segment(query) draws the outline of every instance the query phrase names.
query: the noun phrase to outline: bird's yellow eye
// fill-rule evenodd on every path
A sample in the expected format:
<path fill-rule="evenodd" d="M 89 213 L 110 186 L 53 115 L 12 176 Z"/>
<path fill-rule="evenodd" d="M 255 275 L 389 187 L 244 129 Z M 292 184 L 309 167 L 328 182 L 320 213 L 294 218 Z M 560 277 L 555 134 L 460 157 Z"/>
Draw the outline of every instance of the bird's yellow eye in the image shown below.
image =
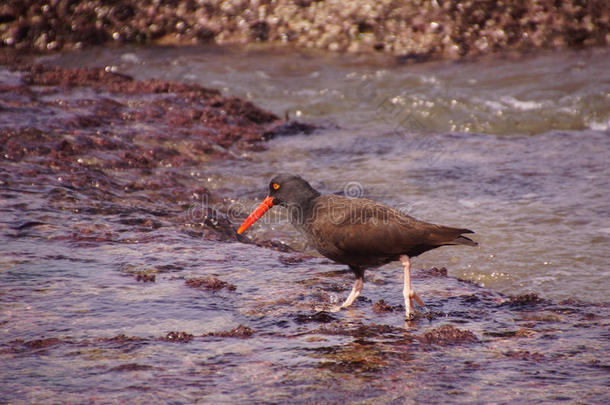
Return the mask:
<path fill-rule="evenodd" d="M 277 183 L 273 183 L 272 187 L 273 187 L 274 190 L 278 190 L 280 187 L 281 186 Z"/>

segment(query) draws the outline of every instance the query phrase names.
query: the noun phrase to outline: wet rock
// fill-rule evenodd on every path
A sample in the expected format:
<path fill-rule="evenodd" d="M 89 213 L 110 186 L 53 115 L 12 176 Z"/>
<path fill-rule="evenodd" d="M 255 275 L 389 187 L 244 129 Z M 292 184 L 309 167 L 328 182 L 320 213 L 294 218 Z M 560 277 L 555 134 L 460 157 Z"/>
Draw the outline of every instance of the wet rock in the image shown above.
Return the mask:
<path fill-rule="evenodd" d="M 534 330 L 533 330 L 526 328 L 522 328 L 518 330 L 517 330 L 515 334 L 515 337 L 531 337 L 537 334 L 536 333 Z"/>
<path fill-rule="evenodd" d="M 232 115 L 238 117 L 242 117 L 243 120 L 239 123 L 243 125 L 247 122 L 257 124 L 264 124 L 273 122 L 280 119 L 272 113 L 263 110 L 255 106 L 251 102 L 242 100 L 242 99 L 235 97 L 222 97 L 218 96 L 210 100 L 210 106 L 219 109 L 229 115 Z"/>
<path fill-rule="evenodd" d="M 536 332 L 530 329 L 524 328 L 516 330 L 508 330 L 490 331 L 486 331 L 483 333 L 485 336 L 489 336 L 499 338 L 525 337 L 535 336 Z"/>
<path fill-rule="evenodd" d="M 141 230 L 152 230 L 160 228 L 162 226 L 161 222 L 154 220 L 150 218 L 144 218 L 127 218 L 121 219 L 117 222 L 121 224 L 130 226 L 137 227 Z"/>
<path fill-rule="evenodd" d="M 61 340 L 57 338 L 41 338 L 43 339 L 38 339 L 25 342 L 24 341 L 24 346 L 30 349 L 40 349 L 55 346 L 61 343 Z"/>
<path fill-rule="evenodd" d="M 322 362 L 317 366 L 323 369 L 327 369 L 335 373 L 354 373 L 369 372 L 374 373 L 379 371 L 388 365 L 387 361 L 381 357 L 377 356 L 372 356 L 368 353 L 355 353 L 353 352 L 348 354 L 346 353 L 335 356 L 338 361 L 330 361 Z"/>
<path fill-rule="evenodd" d="M 121 343 L 130 342 L 138 342 L 144 340 L 141 338 L 133 336 L 129 336 L 122 334 L 112 337 L 97 338 L 96 341 L 103 342 Z"/>
<path fill-rule="evenodd" d="M 118 349 L 124 352 L 130 352 L 138 348 L 147 343 L 149 339 L 133 336 L 129 336 L 122 334 L 112 337 L 94 338 L 90 344 L 92 344 L 96 346 L 101 345 L 107 346 L 114 349 Z"/>
<path fill-rule="evenodd" d="M 230 291 L 236 291 L 236 286 L 227 282 L 221 280 L 217 278 L 211 277 L 206 278 L 194 278 L 188 279 L 184 282 L 188 287 L 197 289 L 204 290 L 218 291 L 225 288 Z"/>
<path fill-rule="evenodd" d="M 513 307 L 527 307 L 536 305 L 544 302 L 544 300 L 534 293 L 524 294 L 515 296 L 511 296 L 508 301 L 502 305 L 507 305 Z"/>
<path fill-rule="evenodd" d="M 186 332 L 177 332 L 173 331 L 168 333 L 159 340 L 161 340 L 175 342 L 187 343 L 191 341 L 192 340 L 194 336 L 193 335 Z"/>
<path fill-rule="evenodd" d="M 128 76 L 107 71 L 103 69 L 68 69 L 50 65 L 23 64 L 15 67 L 24 72 L 23 82 L 31 86 L 46 86 L 53 91 L 67 91 L 75 87 L 86 87 L 108 92 L 134 96 L 146 94 L 166 94 L 172 96 L 148 101 L 140 100 L 137 108 L 129 108 L 127 103 L 111 103 L 107 97 L 87 100 L 87 105 L 72 101 L 53 106 L 70 111 L 79 107 L 86 107 L 91 112 L 87 114 L 80 113 L 63 118 L 63 124 L 68 128 L 82 129 L 87 128 L 95 129 L 105 125 L 135 121 L 181 128 L 179 138 L 208 138 L 208 145 L 201 148 L 219 152 L 211 145 L 215 144 L 222 148 L 236 147 L 257 149 L 272 128 L 280 123 L 280 119 L 273 114 L 258 108 L 251 103 L 235 97 L 222 97 L 218 91 L 200 86 L 153 79 L 138 81 Z M 155 145 L 147 150 L 138 150 L 134 144 L 127 148 L 123 146 L 121 161 L 127 162 L 127 167 L 155 167 L 163 162 L 178 163 L 181 154 L 167 146 Z M 64 157 L 81 154 L 95 145 L 84 143 L 85 150 L 79 149 L 75 143 L 61 138 L 52 150 Z M 18 88 L 7 89 L 9 93 L 23 91 Z M 167 137 L 167 133 L 159 131 L 162 139 Z M 41 108 L 47 108 L 47 104 L 39 103 Z M 111 141 L 107 147 L 116 145 Z"/>
<path fill-rule="evenodd" d="M 103 242 L 116 241 L 118 238 L 118 233 L 111 229 L 107 226 L 102 224 L 74 224 L 72 232 L 69 234 L 69 238 L 76 246 L 93 246 Z"/>
<path fill-rule="evenodd" d="M 204 337 L 208 336 L 221 337 L 228 337 L 247 338 L 252 336 L 256 331 L 248 327 L 249 326 L 240 325 L 232 330 L 226 331 L 216 332 L 212 332 L 202 335 Z"/>
<path fill-rule="evenodd" d="M 207 100 L 218 105 L 229 103 L 240 105 L 245 104 L 251 105 L 251 103 L 232 97 L 224 99 L 218 90 L 207 88 L 197 85 L 165 81 L 157 79 L 151 79 L 138 81 L 127 75 L 109 71 L 102 68 L 78 68 L 70 69 L 52 65 L 30 64 L 12 66 L 25 73 L 22 80 L 25 84 L 43 86 L 58 86 L 63 88 L 82 87 L 89 87 L 115 93 L 122 93 L 127 95 L 148 94 L 179 94 L 188 101 Z M 105 110 L 110 110 L 126 106 L 124 104 L 104 99 Z M 269 113 L 262 112 L 263 116 L 269 117 Z M 259 110 L 252 106 L 253 111 Z M 255 113 L 248 110 L 251 115 Z"/>
<path fill-rule="evenodd" d="M 414 274 L 415 277 L 447 277 L 447 270 L 445 267 L 441 267 L 440 269 L 436 267 L 431 267 L 433 268 L 425 269 L 418 269 Z"/>
<path fill-rule="evenodd" d="M 382 324 L 364 324 L 360 322 L 353 324 L 348 324 L 339 321 L 312 331 L 312 333 L 327 335 L 338 335 L 351 336 L 357 338 L 370 338 L 378 336 L 389 336 L 404 335 L 404 329 Z"/>
<path fill-rule="evenodd" d="M 64 343 L 61 339 L 55 338 L 42 338 L 28 341 L 22 339 L 16 339 L 2 345 L 7 347 L 0 348 L 0 354 L 12 354 L 35 355 L 47 354 L 48 350 L 46 350 Z"/>
<path fill-rule="evenodd" d="M 295 255 L 293 256 L 281 256 L 279 257 L 279 261 L 284 264 L 289 265 L 297 264 L 302 263 L 305 259 L 303 256 L 299 255 Z"/>
<path fill-rule="evenodd" d="M 260 247 L 263 247 L 268 248 L 282 252 L 294 252 L 294 249 L 292 248 L 288 245 L 281 241 L 271 240 L 267 240 L 257 241 L 259 240 L 255 241 L 254 240 L 254 244 Z M 242 240 L 247 240 L 245 237 L 241 237 L 245 239 L 239 239 Z"/>
<path fill-rule="evenodd" d="M 525 350 L 519 351 L 511 351 L 503 353 L 504 356 L 512 359 L 528 361 L 533 361 L 538 362 L 545 361 L 546 357 L 540 353 L 532 352 Z"/>
<path fill-rule="evenodd" d="M 381 299 L 375 303 L 372 308 L 374 312 L 380 313 L 387 312 L 393 312 L 397 310 L 399 308 L 390 305 L 386 303 L 383 299 Z"/>
<path fill-rule="evenodd" d="M 137 281 L 146 283 L 147 282 L 153 282 L 153 284 L 156 280 L 156 275 L 154 274 L 137 274 L 135 277 Z"/>
<path fill-rule="evenodd" d="M 134 363 L 127 363 L 129 364 L 125 364 L 114 367 L 108 370 L 108 372 L 123 372 L 138 371 L 149 370 L 153 368 L 152 366 Z"/>
<path fill-rule="evenodd" d="M 383 343 L 373 340 L 357 339 L 345 345 L 330 347 L 323 347 L 316 350 L 324 361 L 321 362 L 318 367 L 342 374 L 368 373 L 372 376 L 376 376 L 380 372 L 389 366 L 412 361 L 412 355 L 410 351 L 411 338 L 407 336 L 406 338 L 401 338 L 388 344 Z"/>
<path fill-rule="evenodd" d="M 267 132 L 263 135 L 265 139 L 271 139 L 280 136 L 286 136 L 304 134 L 308 135 L 314 132 L 316 130 L 321 128 L 312 124 L 297 122 L 299 121 L 288 121 L 288 117 L 286 117 L 286 122 L 274 127 L 273 129 Z"/>
<path fill-rule="evenodd" d="M 520 320 L 527 321 L 532 321 L 533 323 L 544 322 L 562 322 L 564 319 L 560 316 L 556 314 L 549 312 L 543 312 L 534 311 L 530 312 L 521 314 Z M 593 319 L 595 318 L 590 318 Z"/>
<path fill-rule="evenodd" d="M 13 229 L 18 230 L 22 230 L 42 225 L 46 225 L 45 224 L 44 222 L 36 221 L 25 221 L 27 222 L 19 223 L 21 224 L 15 226 Z"/>
<path fill-rule="evenodd" d="M 329 313 L 325 311 L 320 311 L 313 314 L 298 314 L 294 316 L 295 322 L 299 324 L 304 324 L 313 322 L 316 323 L 328 323 L 338 320 L 334 316 Z"/>
<path fill-rule="evenodd" d="M 470 330 L 462 330 L 451 325 L 444 325 L 437 328 L 432 329 L 419 336 L 418 338 L 422 343 L 430 345 L 448 346 L 452 345 L 478 342 L 478 338 Z"/>
<path fill-rule="evenodd" d="M 264 21 L 258 21 L 253 23 L 250 27 L 251 33 L 252 38 L 257 41 L 267 41 L 269 38 L 269 31 L 270 29 L 268 24 Z"/>
<path fill-rule="evenodd" d="M 458 277 L 457 280 L 459 280 L 461 283 L 468 284 L 475 287 L 481 287 L 481 285 L 480 283 L 473 280 L 461 278 Z"/>
<path fill-rule="evenodd" d="M 415 313 L 415 317 L 413 320 L 421 319 L 425 319 L 429 321 L 438 320 L 436 319 L 445 318 L 449 315 L 446 313 L 441 311 L 437 311 L 429 309 L 428 309 L 423 312 L 417 312 Z M 404 310 L 404 307 L 400 306 L 400 310 Z"/>
<path fill-rule="evenodd" d="M 405 54 L 398 55 L 396 59 L 399 64 L 422 63 L 430 60 L 434 58 L 434 51 L 433 50 L 426 52 L 409 52 Z M 460 56 L 464 56 L 467 52 L 463 52 Z"/>
<path fill-rule="evenodd" d="M 192 223 L 188 225 L 192 230 L 196 230 L 200 226 L 216 231 L 218 238 L 227 241 L 235 241 L 240 239 L 236 232 L 236 228 L 227 215 L 219 210 L 206 207 L 206 208 L 190 211 Z"/>

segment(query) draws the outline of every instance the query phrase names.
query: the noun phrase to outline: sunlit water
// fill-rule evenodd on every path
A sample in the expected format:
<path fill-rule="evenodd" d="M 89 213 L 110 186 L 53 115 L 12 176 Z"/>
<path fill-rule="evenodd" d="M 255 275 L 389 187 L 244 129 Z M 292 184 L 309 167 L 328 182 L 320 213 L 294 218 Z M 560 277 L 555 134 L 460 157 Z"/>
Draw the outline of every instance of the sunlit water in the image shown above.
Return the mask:
<path fill-rule="evenodd" d="M 77 243 L 51 238 L 65 222 L 100 223 L 119 233 L 118 215 L 89 215 L 42 205 L 51 185 L 9 190 L 2 202 L 1 329 L 6 366 L 2 380 L 2 395 L 11 402 L 46 403 L 62 401 L 86 403 L 131 402 L 303 403 L 312 402 L 490 402 L 578 400 L 593 403 L 607 403 L 607 307 L 602 304 L 581 311 L 553 304 L 542 311 L 514 311 L 501 305 L 507 294 L 534 293 L 557 302 L 566 298 L 607 304 L 610 285 L 608 258 L 610 234 L 610 60 L 603 50 L 484 60 L 466 63 L 434 63 L 410 66 L 395 64 L 391 59 L 261 50 L 122 48 L 53 56 L 40 59 L 62 65 L 102 66 L 140 78 L 158 78 L 196 83 L 248 99 L 276 113 L 321 126 L 314 134 L 271 139 L 267 151 L 241 154 L 238 158 L 206 164 L 187 174 L 225 200 L 211 202 L 220 209 L 235 214 L 235 225 L 265 194 L 268 179 L 278 171 L 300 173 L 321 191 L 368 197 L 397 207 L 422 220 L 473 229 L 480 248 L 450 247 L 426 253 L 416 260 L 415 269 L 446 266 L 450 275 L 475 282 L 486 290 L 450 279 L 416 278 L 413 282 L 431 310 L 445 315 L 410 326 L 416 336 L 445 322 L 473 331 L 483 343 L 431 350 L 396 331 L 361 337 L 314 332 L 319 324 L 305 320 L 323 306 L 345 298 L 352 282 L 350 273 L 319 257 L 287 264 L 294 255 L 245 244 L 208 241 L 160 227 L 134 243 Z M 351 309 L 332 316 L 346 325 L 378 324 L 404 328 L 402 312 L 375 313 L 370 306 L 381 298 L 393 306 L 402 303 L 401 273 L 396 263 L 368 273 L 362 299 Z M 247 232 L 254 239 L 275 239 L 313 255 L 301 236 L 279 215 L 269 214 Z M 236 291 L 204 292 L 184 287 L 184 278 L 214 276 L 238 286 Z M 251 339 L 200 337 L 207 333 L 232 329 L 242 323 L 257 331 Z M 62 341 L 36 351 L 21 350 L 16 338 L 26 342 L 51 337 Z M 168 331 L 185 331 L 197 336 L 188 344 L 159 341 Z M 33 218 L 49 223 L 20 238 L 14 226 Z M 135 283 L 133 275 L 144 270 L 158 274 L 156 283 Z M 132 343 L 105 341 L 121 334 L 141 339 Z M 503 339 L 525 330 L 524 338 Z M 123 371 L 120 366 L 137 364 L 135 368 Z"/>

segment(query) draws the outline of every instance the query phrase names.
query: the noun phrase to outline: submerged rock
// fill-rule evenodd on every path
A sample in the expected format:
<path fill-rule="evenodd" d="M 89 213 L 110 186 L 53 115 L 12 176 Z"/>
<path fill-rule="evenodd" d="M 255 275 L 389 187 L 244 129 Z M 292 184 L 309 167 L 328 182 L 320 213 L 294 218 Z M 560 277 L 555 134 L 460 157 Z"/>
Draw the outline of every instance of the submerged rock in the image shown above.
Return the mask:
<path fill-rule="evenodd" d="M 153 284 L 156 280 L 156 275 L 154 274 L 137 274 L 136 277 L 135 277 L 137 281 L 140 281 L 145 283 L 148 282 L 153 282 Z"/>
<path fill-rule="evenodd" d="M 153 368 L 152 366 L 142 364 L 134 363 L 130 363 L 126 364 L 123 364 L 112 368 L 107 371 L 110 372 L 123 372 L 138 371 L 149 370 Z"/>
<path fill-rule="evenodd" d="M 387 312 L 393 312 L 399 309 L 401 309 L 388 304 L 382 299 L 381 299 L 375 303 L 372 308 L 374 312 L 380 313 Z"/>
<path fill-rule="evenodd" d="M 212 332 L 203 335 L 201 336 L 227 337 L 248 338 L 252 336 L 256 331 L 248 327 L 249 326 L 240 325 L 233 329 L 228 331 Z"/>
<path fill-rule="evenodd" d="M 55 346 L 61 343 L 60 339 L 56 338 L 41 338 L 43 339 L 38 339 L 25 342 L 24 343 L 25 346 L 30 349 L 38 349 L 50 347 Z"/>
<path fill-rule="evenodd" d="M 474 335 L 474 333 L 468 330 L 463 330 L 450 325 L 445 325 L 429 330 L 417 338 L 424 344 L 444 346 L 459 344 L 478 342 L 478 338 Z"/>
<path fill-rule="evenodd" d="M 304 324 L 313 322 L 316 323 L 328 323 L 338 320 L 333 315 L 325 311 L 320 311 L 313 314 L 296 314 L 294 317 L 295 322 L 298 324 Z"/>
<path fill-rule="evenodd" d="M 207 278 L 195 278 L 187 279 L 185 282 L 186 285 L 192 288 L 206 290 L 218 291 L 224 288 L 230 291 L 236 291 L 236 286 L 227 282 L 221 280 L 217 278 L 211 277 Z"/>
<path fill-rule="evenodd" d="M 524 294 L 510 297 L 508 302 L 506 302 L 506 305 L 514 306 L 516 307 L 531 306 L 542 303 L 545 301 L 533 292 L 528 294 Z"/>
<path fill-rule="evenodd" d="M 173 331 L 168 333 L 164 336 L 159 339 L 165 341 L 178 342 L 187 343 L 191 341 L 193 339 L 193 335 L 186 332 L 175 332 Z"/>

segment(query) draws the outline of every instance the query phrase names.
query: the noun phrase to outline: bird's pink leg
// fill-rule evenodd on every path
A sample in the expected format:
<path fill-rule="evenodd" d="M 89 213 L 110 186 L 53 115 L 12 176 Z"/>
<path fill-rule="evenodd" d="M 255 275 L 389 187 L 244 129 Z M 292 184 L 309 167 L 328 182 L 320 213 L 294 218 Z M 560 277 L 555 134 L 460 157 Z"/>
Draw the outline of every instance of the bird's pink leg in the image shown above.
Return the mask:
<path fill-rule="evenodd" d="M 414 300 L 419 305 L 423 307 L 424 305 L 423 301 L 420 298 L 412 289 L 411 284 L 410 272 L 411 266 L 409 257 L 405 255 L 401 255 L 400 260 L 403 266 L 404 270 L 404 283 L 403 294 L 405 301 L 405 310 L 407 318 L 411 318 L 412 314 L 412 307 L 414 307 Z"/>
<path fill-rule="evenodd" d="M 361 293 L 363 286 L 363 276 L 359 276 L 361 277 L 357 277 L 352 289 L 349 295 L 345 301 L 341 306 L 336 307 L 331 311 L 335 312 L 343 308 L 349 307 Z"/>

